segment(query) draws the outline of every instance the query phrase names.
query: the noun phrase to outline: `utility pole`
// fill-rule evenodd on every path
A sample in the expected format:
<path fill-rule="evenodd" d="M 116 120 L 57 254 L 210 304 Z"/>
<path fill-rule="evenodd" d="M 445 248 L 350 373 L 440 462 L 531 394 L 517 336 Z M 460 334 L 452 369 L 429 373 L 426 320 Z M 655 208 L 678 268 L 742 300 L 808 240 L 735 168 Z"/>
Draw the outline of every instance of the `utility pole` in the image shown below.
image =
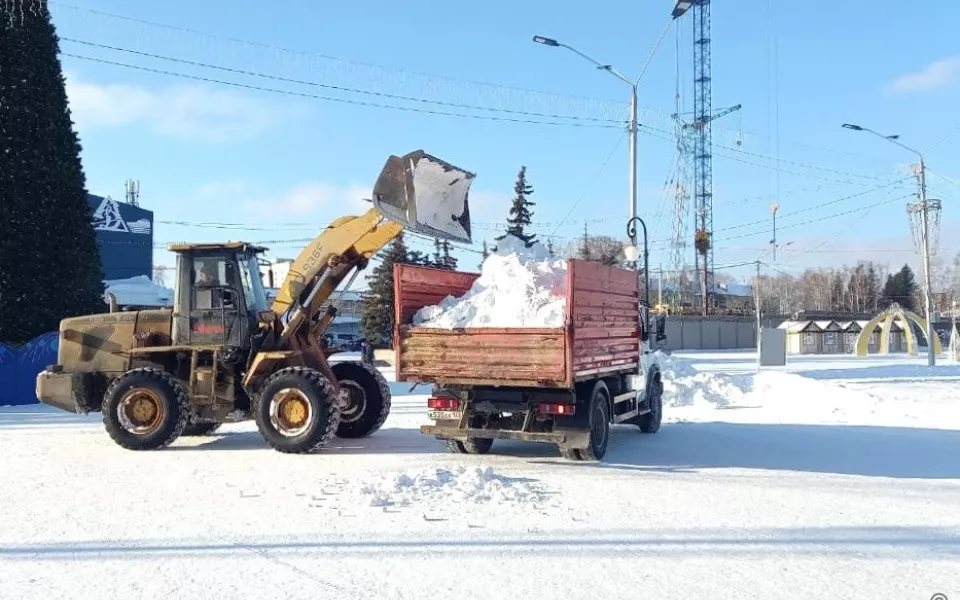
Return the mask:
<path fill-rule="evenodd" d="M 756 340 L 757 356 L 756 360 L 757 372 L 760 372 L 761 360 L 761 348 L 762 344 L 761 339 L 761 308 L 760 285 L 760 269 L 761 263 L 759 259 L 756 262 L 755 296 L 756 310 Z"/>
<path fill-rule="evenodd" d="M 919 189 L 919 202 L 908 204 L 907 209 L 909 213 L 916 213 L 919 219 L 920 241 L 924 274 L 926 325 L 926 333 L 928 349 L 928 366 L 935 366 L 934 339 L 935 332 L 933 328 L 932 313 L 932 292 L 930 271 L 929 222 L 929 209 L 940 210 L 940 204 L 938 200 L 929 203 L 926 197 L 925 164 L 923 154 L 919 151 L 898 141 L 900 135 L 884 135 L 868 128 L 853 124 L 846 123 L 841 127 L 854 131 L 867 132 L 899 146 L 917 155 L 919 160 L 919 166 L 917 174 Z"/>
<path fill-rule="evenodd" d="M 533 42 L 549 47 L 561 47 L 571 51 L 591 63 L 599 70 L 605 71 L 630 87 L 631 92 L 630 103 L 630 116 L 628 124 L 629 146 L 629 179 L 630 183 L 629 198 L 630 203 L 628 223 L 633 223 L 637 215 L 637 140 L 638 118 L 637 91 L 639 79 L 632 81 L 625 76 L 612 65 L 601 63 L 568 44 L 562 43 L 555 39 L 537 35 L 533 37 Z M 634 234 L 630 239 L 630 245 L 636 247 L 638 242 Z"/>
<path fill-rule="evenodd" d="M 921 153 L 919 157 L 918 181 L 919 185 L 919 206 L 921 226 L 921 240 L 925 286 L 925 309 L 927 325 L 928 365 L 935 366 L 934 341 L 934 334 L 932 316 L 932 292 L 930 270 L 929 232 L 928 228 L 929 216 L 929 206 L 926 196 L 925 171 L 925 163 Z"/>

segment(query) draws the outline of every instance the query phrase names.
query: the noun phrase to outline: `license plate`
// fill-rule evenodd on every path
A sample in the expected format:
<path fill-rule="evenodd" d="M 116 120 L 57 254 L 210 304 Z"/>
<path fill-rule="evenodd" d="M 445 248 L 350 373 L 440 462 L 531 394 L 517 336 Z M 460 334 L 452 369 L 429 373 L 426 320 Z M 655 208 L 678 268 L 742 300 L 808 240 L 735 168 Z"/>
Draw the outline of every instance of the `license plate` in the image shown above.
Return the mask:
<path fill-rule="evenodd" d="M 463 412 L 457 411 L 429 411 L 427 416 L 431 419 L 436 420 L 460 420 Z"/>

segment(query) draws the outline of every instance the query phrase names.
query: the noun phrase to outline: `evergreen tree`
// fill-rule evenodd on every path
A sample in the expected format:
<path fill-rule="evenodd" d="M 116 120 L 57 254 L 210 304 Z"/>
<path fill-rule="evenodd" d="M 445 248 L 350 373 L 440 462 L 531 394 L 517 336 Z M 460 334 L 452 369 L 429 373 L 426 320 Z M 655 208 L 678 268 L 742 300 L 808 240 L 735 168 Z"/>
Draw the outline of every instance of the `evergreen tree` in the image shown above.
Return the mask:
<path fill-rule="evenodd" d="M 847 308 L 844 280 L 842 273 L 838 270 L 833 272 L 831 284 L 831 298 L 832 310 L 839 311 L 845 311 Z"/>
<path fill-rule="evenodd" d="M 451 270 L 456 270 L 458 263 L 457 259 L 450 254 L 451 247 L 449 240 L 444 239 L 441 243 L 441 247 L 440 268 Z"/>
<path fill-rule="evenodd" d="M 379 265 L 374 268 L 368 291 L 363 300 L 361 323 L 361 328 L 366 339 L 375 346 L 379 346 L 392 343 L 392 336 L 394 325 L 394 283 L 393 276 L 394 264 L 409 263 L 408 251 L 402 233 L 388 246 Z"/>
<path fill-rule="evenodd" d="M 443 268 L 442 246 L 440 238 L 434 238 L 434 253 L 432 259 L 432 263 L 428 266 L 439 268 Z"/>
<path fill-rule="evenodd" d="M 35 0 L 25 7 L 19 2 L 7 2 L 0 6 L 0 204 L 5 212 L 0 220 L 0 341 L 25 342 L 40 334 L 57 330 L 61 319 L 77 315 L 104 312 L 103 275 L 80 156 L 81 147 L 72 122 L 58 53 L 60 44 L 45 0 Z"/>
<path fill-rule="evenodd" d="M 583 260 L 593 260 L 593 253 L 591 247 L 590 239 L 587 230 L 586 224 L 585 223 L 583 238 L 578 250 L 578 257 Z"/>
<path fill-rule="evenodd" d="M 531 225 L 531 218 L 534 213 L 529 209 L 536 204 L 527 198 L 534 193 L 534 189 L 526 181 L 526 166 L 522 166 L 519 170 L 517 180 L 514 187 L 515 197 L 509 212 L 506 233 L 496 238 L 498 241 L 504 239 L 507 235 L 511 235 L 523 241 L 527 247 L 531 247 L 536 240 L 536 235 L 532 233 L 526 233 L 525 227 Z"/>
<path fill-rule="evenodd" d="M 882 292 L 882 297 L 881 304 L 882 308 L 886 308 L 895 303 L 908 310 L 915 311 L 915 297 L 917 290 L 917 286 L 913 272 L 908 265 L 904 264 L 902 268 L 895 274 L 888 275 L 887 279 Z"/>
<path fill-rule="evenodd" d="M 409 251 L 406 262 L 410 264 L 422 266 L 433 266 L 432 262 L 429 256 L 419 251 Z"/>
<path fill-rule="evenodd" d="M 547 250 L 549 257 L 554 258 L 555 254 L 553 243 L 551 239 L 548 239 L 547 246 Z"/>

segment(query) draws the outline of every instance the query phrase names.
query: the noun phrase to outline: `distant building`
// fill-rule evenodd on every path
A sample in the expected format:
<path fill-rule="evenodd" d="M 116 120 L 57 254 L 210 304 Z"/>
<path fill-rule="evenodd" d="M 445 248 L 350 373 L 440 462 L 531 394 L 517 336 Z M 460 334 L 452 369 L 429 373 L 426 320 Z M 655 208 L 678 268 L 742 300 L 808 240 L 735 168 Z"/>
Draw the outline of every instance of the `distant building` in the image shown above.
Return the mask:
<path fill-rule="evenodd" d="M 92 220 L 99 246 L 104 279 L 109 280 L 123 280 L 142 276 L 152 279 L 153 263 L 153 212 L 129 203 L 116 201 L 108 196 L 104 197 L 88 194 L 88 201 L 93 213 Z"/>
<path fill-rule="evenodd" d="M 287 276 L 294 259 L 284 258 L 275 258 L 273 259 L 267 259 L 265 264 L 260 265 L 261 278 L 265 288 L 279 288 Z"/>

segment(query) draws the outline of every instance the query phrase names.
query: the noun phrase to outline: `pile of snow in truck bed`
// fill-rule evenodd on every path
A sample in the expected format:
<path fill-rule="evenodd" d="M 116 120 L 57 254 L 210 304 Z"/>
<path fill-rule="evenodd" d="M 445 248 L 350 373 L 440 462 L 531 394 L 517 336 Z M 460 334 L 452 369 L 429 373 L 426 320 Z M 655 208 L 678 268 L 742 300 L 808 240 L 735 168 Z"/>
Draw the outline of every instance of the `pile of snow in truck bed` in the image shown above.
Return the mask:
<path fill-rule="evenodd" d="M 460 297 L 447 296 L 439 305 L 424 307 L 413 316 L 413 325 L 444 329 L 469 328 L 512 328 L 516 327 L 555 328 L 564 326 L 566 303 L 565 293 L 566 277 L 566 261 L 562 259 L 551 259 L 545 247 L 538 242 L 527 248 L 522 240 L 512 236 L 508 236 L 498 242 L 496 250 L 484 260 L 480 276 L 466 294 Z"/>

